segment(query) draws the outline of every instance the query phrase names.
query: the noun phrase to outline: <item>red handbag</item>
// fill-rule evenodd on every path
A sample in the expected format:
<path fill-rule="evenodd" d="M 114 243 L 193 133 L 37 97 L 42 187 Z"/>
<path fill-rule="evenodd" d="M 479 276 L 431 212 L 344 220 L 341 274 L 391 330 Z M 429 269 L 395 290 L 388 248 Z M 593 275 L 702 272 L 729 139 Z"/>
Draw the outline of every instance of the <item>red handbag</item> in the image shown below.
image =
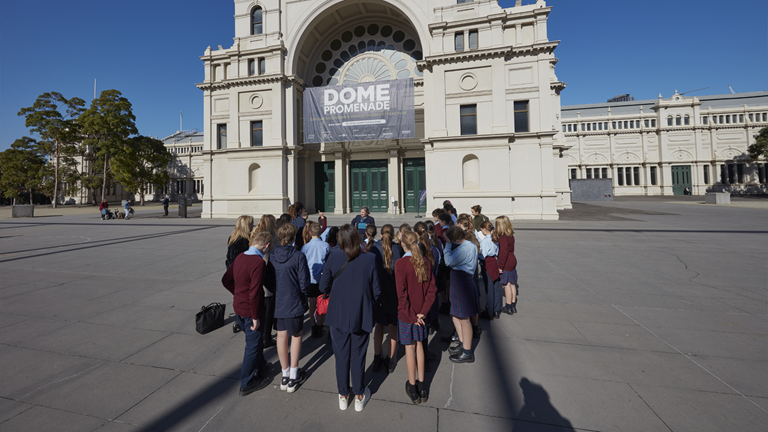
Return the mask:
<path fill-rule="evenodd" d="M 321 295 L 317 297 L 317 304 L 316 311 L 317 315 L 325 315 L 327 312 L 329 300 L 329 298 L 324 295 Z"/>

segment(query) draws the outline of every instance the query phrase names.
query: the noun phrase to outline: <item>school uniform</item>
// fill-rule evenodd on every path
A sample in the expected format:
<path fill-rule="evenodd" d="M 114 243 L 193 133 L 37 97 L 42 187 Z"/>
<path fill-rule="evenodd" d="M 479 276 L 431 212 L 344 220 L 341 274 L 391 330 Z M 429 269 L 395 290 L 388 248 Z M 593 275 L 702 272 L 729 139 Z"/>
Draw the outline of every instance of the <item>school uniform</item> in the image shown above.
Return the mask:
<path fill-rule="evenodd" d="M 330 251 L 330 246 L 319 238 L 314 238 L 302 247 L 301 251 L 306 257 L 307 263 L 310 273 L 310 286 L 307 295 L 310 297 L 316 297 L 320 295 L 319 286 L 319 282 L 325 261 Z"/>
<path fill-rule="evenodd" d="M 517 260 L 514 252 L 515 242 L 514 236 L 507 236 L 501 235 L 499 238 L 498 248 L 499 246 L 498 263 L 499 267 L 503 272 L 501 275 L 501 284 L 505 285 L 509 283 L 516 284 L 518 279 L 516 268 Z"/>
<path fill-rule="evenodd" d="M 260 251 L 253 246 L 247 251 L 237 256 L 222 278 L 222 285 L 233 294 L 233 307 L 238 321 L 245 335 L 245 347 L 241 371 L 241 389 L 246 388 L 252 380 L 264 375 L 266 371 L 266 363 L 263 356 L 263 339 L 260 329 L 251 330 L 252 320 L 261 318 L 263 314 L 263 306 L 264 292 L 262 288 L 263 280 L 266 271 L 265 262 Z"/>
<path fill-rule="evenodd" d="M 402 259 L 396 264 L 395 271 L 396 284 L 398 297 L 398 339 L 401 344 L 406 345 L 425 340 L 428 334 L 426 321 L 435 300 L 437 290 L 431 265 L 427 259 L 423 258 L 427 273 L 427 280 L 419 283 L 415 268 L 411 261 L 411 252 L 407 252 Z M 419 314 L 425 316 L 425 324 L 421 326 L 416 324 Z"/>
<path fill-rule="evenodd" d="M 384 253 L 382 241 L 378 241 L 371 247 L 371 252 L 376 257 L 376 261 L 379 277 L 381 292 L 378 303 L 374 309 L 374 315 L 375 323 L 381 325 L 398 325 L 398 297 L 394 272 L 396 262 L 402 257 L 404 252 L 401 246 L 395 243 L 391 243 L 392 261 L 389 273 L 384 267 Z"/>
<path fill-rule="evenodd" d="M 489 221 L 488 217 L 484 215 L 480 214 L 478 214 L 472 218 L 472 222 L 474 226 L 475 231 L 480 231 L 481 226 L 484 222 Z"/>
<path fill-rule="evenodd" d="M 352 381 L 352 389 L 355 395 L 363 395 L 365 390 L 364 382 L 365 359 L 370 334 L 374 326 L 374 306 L 378 302 L 381 292 L 374 254 L 364 253 L 349 263 L 342 273 L 337 278 L 332 277 L 347 263 L 346 253 L 342 250 L 331 251 L 324 267 L 320 283 L 320 291 L 330 295 L 325 324 L 329 326 L 336 364 L 336 374 L 339 395 L 349 395 L 349 377 L 351 371 Z"/>
<path fill-rule="evenodd" d="M 278 246 L 271 254 L 267 268 L 265 285 L 275 293 L 275 315 L 278 331 L 287 331 L 289 337 L 300 333 L 303 328 L 303 316 L 308 311 L 307 292 L 310 282 L 310 275 L 306 257 L 292 246 Z"/>
<path fill-rule="evenodd" d="M 490 235 L 484 237 L 480 243 L 481 265 L 486 294 L 486 311 L 491 316 L 500 310 L 502 306 L 502 296 L 499 269 L 497 257 L 499 249 L 497 245 L 492 240 Z"/>
<path fill-rule="evenodd" d="M 304 245 L 303 235 L 303 231 L 306 225 L 306 220 L 300 215 L 293 219 L 291 223 L 297 228 L 297 232 L 294 244 L 296 248 L 299 252 Z"/>
<path fill-rule="evenodd" d="M 444 249 L 445 262 L 447 266 L 451 267 L 450 278 L 450 289 L 449 294 L 451 305 L 450 313 L 455 317 L 460 318 L 467 318 L 478 314 L 479 292 L 474 280 L 478 259 L 478 253 L 477 248 L 471 241 L 464 241 L 458 247 L 451 243 Z"/>

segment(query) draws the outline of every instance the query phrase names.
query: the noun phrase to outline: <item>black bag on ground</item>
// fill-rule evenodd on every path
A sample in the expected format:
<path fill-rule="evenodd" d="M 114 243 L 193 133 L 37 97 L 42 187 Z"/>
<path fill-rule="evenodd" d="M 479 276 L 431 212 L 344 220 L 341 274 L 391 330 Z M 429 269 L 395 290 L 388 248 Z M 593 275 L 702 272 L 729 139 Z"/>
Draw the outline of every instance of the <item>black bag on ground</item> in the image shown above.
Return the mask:
<path fill-rule="evenodd" d="M 201 334 L 205 334 L 224 326 L 224 318 L 226 306 L 220 303 L 212 303 L 207 306 L 203 306 L 200 311 L 196 315 L 196 331 Z"/>

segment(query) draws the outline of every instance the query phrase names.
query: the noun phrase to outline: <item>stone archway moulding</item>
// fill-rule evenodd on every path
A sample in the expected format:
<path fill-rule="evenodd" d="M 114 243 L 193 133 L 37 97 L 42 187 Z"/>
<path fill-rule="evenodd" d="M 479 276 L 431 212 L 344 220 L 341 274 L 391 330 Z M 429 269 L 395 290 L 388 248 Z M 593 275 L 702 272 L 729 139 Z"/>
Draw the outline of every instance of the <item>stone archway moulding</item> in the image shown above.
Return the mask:
<path fill-rule="evenodd" d="M 305 35 L 313 29 L 317 20 L 326 12 L 330 9 L 335 9 L 338 5 L 343 3 L 346 5 L 353 3 L 349 0 L 334 0 L 320 4 L 316 8 L 306 11 L 300 19 L 300 23 L 296 28 L 296 32 L 291 35 L 289 46 L 287 48 L 289 53 L 287 66 L 286 70 L 293 75 L 299 75 L 296 69 L 298 55 L 305 40 Z M 379 3 L 384 4 L 398 10 L 410 23 L 414 29 L 420 40 L 424 57 L 430 55 L 431 46 L 428 32 L 426 30 L 427 17 L 419 10 L 415 10 L 410 7 L 401 0 L 367 0 L 359 3 Z"/>

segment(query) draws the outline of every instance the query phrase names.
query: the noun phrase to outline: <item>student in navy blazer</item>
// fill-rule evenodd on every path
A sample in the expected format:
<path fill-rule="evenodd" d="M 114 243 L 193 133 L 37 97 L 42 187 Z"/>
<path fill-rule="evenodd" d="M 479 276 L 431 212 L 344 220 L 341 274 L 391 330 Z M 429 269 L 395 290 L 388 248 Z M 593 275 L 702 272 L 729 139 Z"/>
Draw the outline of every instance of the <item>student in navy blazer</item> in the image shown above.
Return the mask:
<path fill-rule="evenodd" d="M 366 355 L 370 334 L 374 326 L 374 307 L 381 293 L 374 254 L 361 252 L 358 230 L 348 223 L 341 227 L 337 236 L 340 248 L 331 252 L 324 266 L 320 283 L 320 291 L 330 295 L 325 324 L 329 326 L 336 363 L 336 372 L 340 407 L 343 411 L 348 405 L 350 371 L 352 380 L 352 390 L 356 396 L 355 405 L 356 411 L 361 411 L 370 398 L 370 390 L 364 387 L 364 375 Z M 345 269 L 334 279 L 334 275 L 346 265 Z"/>

